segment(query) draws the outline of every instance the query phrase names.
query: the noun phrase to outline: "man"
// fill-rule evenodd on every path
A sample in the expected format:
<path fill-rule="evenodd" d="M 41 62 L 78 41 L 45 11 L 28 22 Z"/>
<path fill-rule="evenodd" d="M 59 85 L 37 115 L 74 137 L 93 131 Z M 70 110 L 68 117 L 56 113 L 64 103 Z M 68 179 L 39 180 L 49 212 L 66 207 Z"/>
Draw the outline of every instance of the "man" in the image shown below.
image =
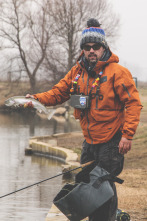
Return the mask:
<path fill-rule="evenodd" d="M 71 98 L 72 103 L 71 105 L 75 107 L 74 112 L 75 118 L 80 120 L 80 124 L 84 135 L 85 140 L 83 143 L 81 158 L 81 165 L 89 161 L 95 160 L 99 166 L 103 168 L 115 176 L 119 175 L 123 167 L 124 156 L 131 148 L 133 136 L 134 135 L 139 122 L 140 112 L 142 107 L 137 89 L 130 73 L 126 68 L 118 64 L 119 58 L 110 51 L 105 37 L 105 33 L 96 19 L 89 19 L 87 23 L 87 28 L 82 33 L 82 37 L 80 45 L 82 51 L 77 63 L 59 83 L 53 87 L 51 91 L 33 95 L 26 95 L 26 97 L 32 97 L 39 100 L 42 103 L 49 106 L 63 103 Z M 89 221 L 102 221 L 115 220 L 116 209 L 117 205 L 116 193 L 112 200 L 106 203 L 99 209 L 89 216 Z M 113 183 L 111 184 L 115 193 L 115 187 Z"/>

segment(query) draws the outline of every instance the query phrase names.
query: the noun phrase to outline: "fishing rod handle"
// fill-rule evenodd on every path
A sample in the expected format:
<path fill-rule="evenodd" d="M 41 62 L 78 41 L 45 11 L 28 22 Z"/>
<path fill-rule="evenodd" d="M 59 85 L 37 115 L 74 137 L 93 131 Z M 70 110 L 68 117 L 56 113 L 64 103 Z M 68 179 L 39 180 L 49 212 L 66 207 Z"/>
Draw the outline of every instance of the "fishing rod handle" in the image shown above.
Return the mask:
<path fill-rule="evenodd" d="M 94 161 L 95 160 L 91 161 L 90 161 L 84 164 L 81 164 L 82 169 L 83 168 L 93 163 Z"/>

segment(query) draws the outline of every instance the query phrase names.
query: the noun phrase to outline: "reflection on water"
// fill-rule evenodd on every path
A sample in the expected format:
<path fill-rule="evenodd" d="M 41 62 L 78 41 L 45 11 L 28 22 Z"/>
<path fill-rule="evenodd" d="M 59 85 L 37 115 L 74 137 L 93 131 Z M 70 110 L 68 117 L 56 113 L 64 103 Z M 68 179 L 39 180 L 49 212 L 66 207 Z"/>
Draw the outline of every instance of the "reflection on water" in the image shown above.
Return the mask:
<path fill-rule="evenodd" d="M 49 177 L 51 177 L 61 172 L 61 162 L 45 158 L 34 156 L 25 156 L 24 151 L 28 144 L 29 137 L 31 136 L 50 135 L 54 133 L 60 133 L 80 130 L 79 124 L 72 120 L 62 122 L 58 122 L 53 119 L 49 121 L 40 118 L 32 113 L 31 114 L 25 113 L 13 113 L 13 112 L 9 114 L 7 113 L 0 114 L 0 172 L 1 176 L 0 183 L 0 196 L 4 195 L 8 193 L 40 181 Z M 62 177 L 60 176 L 35 186 L 11 195 L 0 199 L 0 220 L 6 221 L 11 220 L 20 221 L 40 221 L 45 220 L 45 217 L 52 203 L 53 198 L 62 187 Z"/>

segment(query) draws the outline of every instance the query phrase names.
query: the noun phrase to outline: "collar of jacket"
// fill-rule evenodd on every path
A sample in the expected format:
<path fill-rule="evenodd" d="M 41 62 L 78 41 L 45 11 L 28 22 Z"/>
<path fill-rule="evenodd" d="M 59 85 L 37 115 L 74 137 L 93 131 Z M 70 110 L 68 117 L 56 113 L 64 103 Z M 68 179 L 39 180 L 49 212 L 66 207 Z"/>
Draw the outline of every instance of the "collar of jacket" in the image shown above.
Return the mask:
<path fill-rule="evenodd" d="M 111 55 L 108 60 L 104 61 L 98 61 L 93 70 L 94 71 L 100 70 L 103 69 L 104 66 L 109 64 L 112 63 L 118 63 L 119 61 L 119 60 L 118 56 L 113 53 L 110 51 L 111 53 Z M 77 61 L 77 65 L 85 69 L 86 70 L 84 66 L 84 63 L 82 61 L 82 57 L 84 54 L 84 52 L 82 51 Z"/>

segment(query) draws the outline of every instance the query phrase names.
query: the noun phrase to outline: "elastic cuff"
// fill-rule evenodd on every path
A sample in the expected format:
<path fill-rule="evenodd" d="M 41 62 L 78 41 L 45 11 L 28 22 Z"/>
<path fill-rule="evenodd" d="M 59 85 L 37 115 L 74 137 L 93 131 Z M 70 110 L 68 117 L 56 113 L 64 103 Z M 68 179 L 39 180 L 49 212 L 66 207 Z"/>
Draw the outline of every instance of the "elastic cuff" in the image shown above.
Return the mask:
<path fill-rule="evenodd" d="M 133 138 L 133 136 L 131 135 L 123 134 L 122 132 L 122 137 L 124 137 L 129 140 L 132 140 Z"/>
<path fill-rule="evenodd" d="M 33 95 L 34 97 L 34 99 L 39 101 L 39 100 L 35 94 Z"/>

